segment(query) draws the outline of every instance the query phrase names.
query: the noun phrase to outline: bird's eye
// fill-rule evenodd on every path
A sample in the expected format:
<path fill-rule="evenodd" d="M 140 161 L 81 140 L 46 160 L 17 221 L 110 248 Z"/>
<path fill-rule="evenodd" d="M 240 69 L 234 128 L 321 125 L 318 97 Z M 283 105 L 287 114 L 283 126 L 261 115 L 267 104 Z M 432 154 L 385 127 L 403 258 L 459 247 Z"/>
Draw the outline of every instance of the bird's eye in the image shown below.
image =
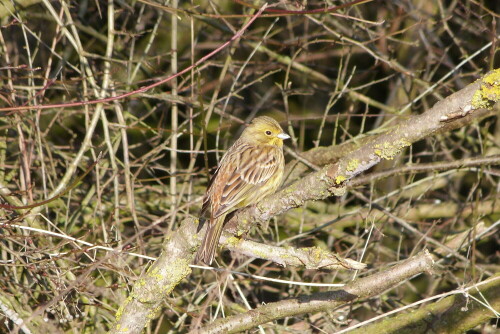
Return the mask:
<path fill-rule="evenodd" d="M 272 132 L 268 130 L 264 133 L 269 136 L 270 134 L 271 136 Z"/>

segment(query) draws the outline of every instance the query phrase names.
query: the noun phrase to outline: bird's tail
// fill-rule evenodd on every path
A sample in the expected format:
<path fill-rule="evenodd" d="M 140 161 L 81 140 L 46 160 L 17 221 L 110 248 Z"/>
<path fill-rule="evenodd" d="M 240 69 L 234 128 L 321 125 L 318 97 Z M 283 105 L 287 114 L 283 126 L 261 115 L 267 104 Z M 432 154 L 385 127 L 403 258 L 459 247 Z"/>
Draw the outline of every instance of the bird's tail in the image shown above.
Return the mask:
<path fill-rule="evenodd" d="M 204 238 L 195 258 L 195 263 L 203 262 L 209 265 L 213 262 L 216 246 L 218 245 L 225 219 L 225 214 L 213 220 L 210 220 Z"/>

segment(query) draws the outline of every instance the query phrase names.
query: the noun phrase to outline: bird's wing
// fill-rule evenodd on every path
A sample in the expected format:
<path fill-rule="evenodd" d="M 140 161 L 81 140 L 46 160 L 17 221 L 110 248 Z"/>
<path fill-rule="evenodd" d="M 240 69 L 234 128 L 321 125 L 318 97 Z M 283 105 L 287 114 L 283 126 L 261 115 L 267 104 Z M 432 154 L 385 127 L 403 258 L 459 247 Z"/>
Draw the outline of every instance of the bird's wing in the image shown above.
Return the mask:
<path fill-rule="evenodd" d="M 215 218 L 227 213 L 250 196 L 257 198 L 262 186 L 276 173 L 282 164 L 280 152 L 274 152 L 271 150 L 280 150 L 274 147 L 258 147 L 250 145 L 240 145 L 237 150 L 229 150 L 222 160 L 218 169 L 213 177 L 205 198 L 203 206 L 206 212 L 210 206 L 212 213 L 211 217 Z"/>

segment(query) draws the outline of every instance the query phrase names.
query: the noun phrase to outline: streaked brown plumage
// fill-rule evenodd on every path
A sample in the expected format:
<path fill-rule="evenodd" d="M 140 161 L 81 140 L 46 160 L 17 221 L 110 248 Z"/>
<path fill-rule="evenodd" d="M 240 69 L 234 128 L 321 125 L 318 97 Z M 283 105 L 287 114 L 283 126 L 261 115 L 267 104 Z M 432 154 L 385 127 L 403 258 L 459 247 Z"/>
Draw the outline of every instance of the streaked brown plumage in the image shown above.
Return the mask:
<path fill-rule="evenodd" d="M 266 196 L 274 193 L 281 183 L 284 169 L 283 140 L 289 137 L 275 120 L 266 116 L 256 117 L 243 132 L 239 139 L 232 145 L 222 158 L 216 171 L 210 181 L 204 198 L 201 212 L 202 216 L 209 213 L 208 228 L 196 257 L 195 261 L 209 264 L 213 261 L 215 250 L 219 240 L 226 215 L 235 209 L 254 204 Z M 201 223 L 197 231 L 201 230 Z"/>

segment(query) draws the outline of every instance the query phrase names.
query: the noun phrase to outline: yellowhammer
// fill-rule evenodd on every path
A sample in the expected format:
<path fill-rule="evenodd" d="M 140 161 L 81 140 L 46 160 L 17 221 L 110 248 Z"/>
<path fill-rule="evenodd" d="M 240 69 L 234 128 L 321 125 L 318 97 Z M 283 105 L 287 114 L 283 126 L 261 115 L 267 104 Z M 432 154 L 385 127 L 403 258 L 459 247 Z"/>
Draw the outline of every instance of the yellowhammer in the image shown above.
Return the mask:
<path fill-rule="evenodd" d="M 275 120 L 266 116 L 255 118 L 243 132 L 241 136 L 229 149 L 222 158 L 216 171 L 210 181 L 204 197 L 201 215 L 210 213 L 207 230 L 195 260 L 197 262 L 201 261 L 207 264 L 212 264 L 216 247 L 220 237 L 226 215 L 236 209 L 250 205 L 275 192 L 281 183 L 284 170 L 283 140 L 290 138 Z M 200 222 L 198 233 L 202 226 Z"/>

